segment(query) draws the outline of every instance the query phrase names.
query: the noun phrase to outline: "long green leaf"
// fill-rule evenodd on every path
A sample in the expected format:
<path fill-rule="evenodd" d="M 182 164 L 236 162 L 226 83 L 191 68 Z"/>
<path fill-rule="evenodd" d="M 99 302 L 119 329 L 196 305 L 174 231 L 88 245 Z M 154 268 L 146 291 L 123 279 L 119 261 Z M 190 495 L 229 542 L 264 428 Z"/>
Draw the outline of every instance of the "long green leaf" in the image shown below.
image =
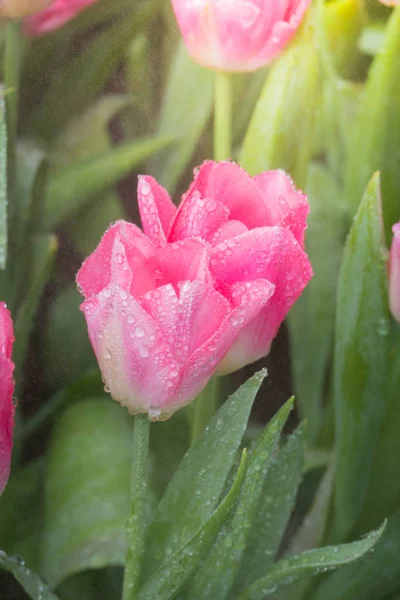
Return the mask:
<path fill-rule="evenodd" d="M 129 488 L 131 465 L 131 453 L 132 421 L 127 413 L 110 399 L 92 398 L 73 405 L 61 415 L 54 430 L 48 454 L 48 467 L 45 491 L 45 523 L 42 571 L 53 587 L 69 576 L 85 570 L 113 565 L 120 566 L 124 564 L 126 549 L 125 527 L 129 510 Z"/>
<path fill-rule="evenodd" d="M 7 171 L 7 135 L 5 109 L 5 99 L 3 86 L 0 89 L 0 269 L 4 269 L 6 265 L 7 255 Z"/>
<path fill-rule="evenodd" d="M 173 136 L 177 138 L 177 142 L 171 150 L 162 154 L 151 162 L 151 170 L 160 182 L 172 193 L 187 165 L 190 160 L 201 135 L 210 117 L 213 103 L 213 87 L 214 75 L 212 71 L 201 67 L 192 61 L 188 55 L 183 43 L 181 41 L 169 76 L 163 102 L 158 132 L 160 136 Z"/>
<path fill-rule="evenodd" d="M 366 557 L 356 564 L 347 566 L 328 577 L 324 578 L 309 600 L 387 600 L 390 594 L 400 590 L 400 563 L 399 559 L 400 551 L 400 510 L 395 515 L 389 518 L 386 530 L 371 556 Z"/>
<path fill-rule="evenodd" d="M 207 558 L 203 567 L 196 575 L 187 596 L 202 600 L 211 600 L 215 598 L 222 600 L 228 598 L 238 573 L 239 567 L 248 547 L 253 525 L 263 505 L 262 493 L 265 489 L 264 483 L 271 468 L 282 430 L 293 407 L 293 398 L 287 402 L 266 427 L 262 435 L 251 448 L 249 464 L 244 487 L 231 523 L 225 529 L 225 535 L 221 536 Z"/>
<path fill-rule="evenodd" d="M 385 253 L 380 199 L 379 178 L 377 173 L 371 181 L 364 196 L 346 244 L 339 278 L 335 340 L 334 379 L 334 393 L 336 413 L 337 457 L 335 492 L 335 511 L 337 532 L 341 540 L 354 525 L 362 507 L 370 480 L 371 464 L 383 418 L 387 410 L 387 383 L 388 315 Z"/>
<path fill-rule="evenodd" d="M 304 458 L 304 441 L 305 427 L 301 426 L 288 439 L 277 455 L 265 479 L 261 495 L 261 500 L 251 528 L 246 550 L 241 565 L 236 585 L 242 588 L 262 576 L 268 566 L 274 562 L 285 532 L 286 527 L 294 506 L 299 485 L 301 481 Z"/>
<path fill-rule="evenodd" d="M 78 164 L 50 174 L 48 187 L 46 191 L 46 203 L 44 221 L 44 225 L 46 229 L 52 230 L 64 220 L 78 210 L 88 201 L 117 183 L 119 179 L 151 155 L 170 145 L 174 139 L 170 137 L 156 137 L 124 144 L 100 156 L 87 161 L 82 164 Z"/>
<path fill-rule="evenodd" d="M 239 158 L 239 163 L 253 175 L 268 169 L 283 168 L 291 174 L 297 185 L 304 187 L 312 149 L 312 128 L 316 103 L 318 96 L 319 72 L 319 62 L 313 35 L 313 27 L 303 29 L 302 33 L 281 58 L 276 61 L 270 71 L 252 117 Z"/>
<path fill-rule="evenodd" d="M 41 580 L 37 574 L 27 567 L 22 559 L 7 556 L 4 552 L 0 550 L 0 567 L 7 570 L 13 574 L 15 578 L 21 585 L 30 597 L 33 600 L 58 600 L 57 596 L 53 593 L 50 590 L 45 583 Z"/>
<path fill-rule="evenodd" d="M 400 79 L 398 75 L 400 67 L 400 6 L 393 11 L 389 21 L 383 46 L 375 58 L 370 69 L 358 117 L 353 129 L 350 133 L 351 144 L 346 173 L 346 195 L 349 206 L 355 213 L 368 180 L 374 171 L 380 170 L 382 174 L 382 193 L 386 235 L 389 240 L 391 233 L 391 227 L 400 217 L 399 201 L 400 177 L 398 150 L 400 143 L 400 113 L 398 109 L 398 99 L 400 95 Z"/>
<path fill-rule="evenodd" d="M 171 558 L 161 565 L 159 569 L 154 575 L 143 587 L 139 592 L 137 600 L 169 600 L 175 597 L 187 580 L 191 576 L 197 565 L 204 556 L 211 546 L 222 526 L 228 517 L 233 506 L 238 497 L 245 478 L 246 468 L 246 450 L 244 450 L 237 475 L 230 491 L 215 511 L 186 544 L 175 553 Z"/>
<path fill-rule="evenodd" d="M 167 557 L 172 555 L 190 539 L 212 513 L 223 491 L 227 477 L 232 467 L 246 427 L 252 405 L 266 372 L 262 370 L 245 383 L 236 393 L 231 396 L 214 417 L 210 424 L 187 453 L 169 485 L 158 507 L 148 535 L 147 572 L 153 572 Z"/>
<path fill-rule="evenodd" d="M 266 576 L 256 581 L 239 596 L 239 600 L 262 600 L 273 595 L 279 590 L 304 578 L 319 574 L 357 560 L 372 550 L 380 539 L 386 527 L 386 522 L 380 529 L 371 533 L 363 539 L 359 541 L 339 546 L 331 546 L 306 552 L 296 556 L 280 561 L 270 568 Z M 342 596 L 335 595 L 335 599 L 340 598 Z"/>

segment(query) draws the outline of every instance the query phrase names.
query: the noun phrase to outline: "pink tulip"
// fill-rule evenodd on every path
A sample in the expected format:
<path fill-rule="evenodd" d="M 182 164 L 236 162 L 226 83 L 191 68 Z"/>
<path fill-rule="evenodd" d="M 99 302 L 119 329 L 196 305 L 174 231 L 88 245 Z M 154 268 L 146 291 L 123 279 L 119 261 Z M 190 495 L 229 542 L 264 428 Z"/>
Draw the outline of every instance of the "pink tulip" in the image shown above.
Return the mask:
<path fill-rule="evenodd" d="M 392 228 L 394 235 L 390 252 L 389 267 L 389 299 L 390 309 L 394 318 L 400 323 L 400 223 L 396 223 Z"/>
<path fill-rule="evenodd" d="M 37 36 L 45 34 L 62 27 L 65 24 L 76 16 L 86 8 L 97 0 L 53 0 L 49 7 L 24 20 L 24 30 L 27 35 L 32 36 Z"/>
<path fill-rule="evenodd" d="M 201 65 L 223 71 L 252 71 L 266 65 L 281 52 L 295 34 L 311 1 L 312 0 L 172 0 L 173 8 L 187 48 L 193 59 Z"/>
<path fill-rule="evenodd" d="M 14 339 L 13 332 L 13 326 L 10 314 L 6 307 L 5 303 L 0 303 L 0 496 L 6 484 L 9 476 L 10 470 L 12 446 L 12 437 L 14 422 L 14 413 L 13 396 L 14 386 L 13 377 L 14 365 L 11 359 L 12 348 Z"/>
<path fill-rule="evenodd" d="M 266 354 L 282 320 L 311 277 L 311 267 L 302 246 L 308 206 L 306 198 L 294 189 L 290 180 L 280 171 L 265 173 L 252 179 L 235 164 L 206 162 L 201 168 L 178 210 L 172 203 L 167 192 L 151 177 L 141 177 L 139 181 L 139 203 L 145 235 L 137 226 L 119 221 L 105 233 L 98 247 L 82 266 L 77 276 L 78 286 L 86 299 L 81 307 L 86 317 L 90 339 L 101 369 L 105 383 L 114 399 L 127 406 L 131 413 L 149 413 L 151 419 L 165 418 L 194 398 L 215 372 L 232 371 Z"/>

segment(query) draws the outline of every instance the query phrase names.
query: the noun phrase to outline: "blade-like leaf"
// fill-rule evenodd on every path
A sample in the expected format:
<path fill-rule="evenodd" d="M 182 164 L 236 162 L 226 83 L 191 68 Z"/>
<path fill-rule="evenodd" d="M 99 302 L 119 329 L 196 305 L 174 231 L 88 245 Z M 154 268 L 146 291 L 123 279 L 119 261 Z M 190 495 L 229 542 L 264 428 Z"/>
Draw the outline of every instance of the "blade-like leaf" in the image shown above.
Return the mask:
<path fill-rule="evenodd" d="M 400 177 L 398 148 L 400 144 L 400 114 L 397 100 L 400 96 L 400 79 L 398 75 L 400 67 L 400 6 L 393 11 L 389 21 L 383 46 L 375 58 L 370 69 L 363 98 L 356 123 L 350 134 L 351 144 L 346 173 L 346 195 L 349 206 L 355 213 L 368 180 L 374 171 L 380 170 L 382 174 L 382 187 L 383 209 L 387 239 L 391 237 L 391 227 L 400 217 L 400 211 L 398 199 L 400 186 Z"/>
<path fill-rule="evenodd" d="M 112 565 L 120 566 L 124 564 L 126 548 L 125 525 L 128 517 L 131 462 L 132 421 L 126 411 L 110 400 L 95 398 L 75 404 L 62 414 L 54 430 L 48 454 L 48 471 L 45 492 L 46 505 L 42 571 L 53 587 L 70 575 L 88 569 Z"/>
<path fill-rule="evenodd" d="M 245 430 L 252 405 L 266 372 L 260 371 L 244 384 L 236 393 L 231 396 L 214 417 L 210 424 L 187 453 L 169 485 L 158 507 L 148 535 L 147 572 L 153 572 L 167 557 L 172 555 L 187 542 L 211 515 L 223 491 L 227 477 L 232 467 Z"/>
<path fill-rule="evenodd" d="M 169 600 L 176 597 L 176 595 L 191 575 L 200 561 L 208 551 L 222 526 L 228 517 L 233 506 L 239 495 L 246 474 L 246 450 L 244 450 L 237 475 L 230 491 L 215 511 L 186 544 L 175 553 L 171 558 L 161 565 L 159 569 L 149 581 L 143 586 L 138 595 L 138 600 Z"/>
<path fill-rule="evenodd" d="M 280 59 L 275 62 L 268 75 L 248 128 L 239 160 L 240 164 L 253 175 L 269 169 L 283 168 L 291 174 L 298 186 L 304 186 L 312 149 L 312 127 L 319 86 L 319 63 L 314 41 L 313 28 L 309 25 Z"/>
<path fill-rule="evenodd" d="M 6 265 L 7 255 L 7 135 L 5 111 L 5 100 L 3 87 L 0 87 L 0 269 L 4 269 Z"/>
<path fill-rule="evenodd" d="M 337 463 L 335 489 L 335 508 L 336 526 L 339 539 L 343 539 L 355 523 L 364 501 L 370 478 L 371 464 L 381 424 L 387 410 L 386 385 L 387 381 L 388 315 L 385 253 L 379 189 L 379 175 L 375 175 L 371 181 L 364 196 L 346 244 L 339 278 L 335 340 L 334 391 L 336 415 L 337 449 Z"/>
<path fill-rule="evenodd" d="M 0 550 L 0 567 L 7 570 L 13 574 L 15 578 L 21 585 L 30 597 L 33 600 L 58 600 L 56 595 L 52 593 L 45 583 L 41 580 L 37 574 L 27 567 L 22 559 L 7 556 L 4 552 Z"/>
<path fill-rule="evenodd" d="M 359 541 L 339 546 L 331 546 L 306 552 L 296 556 L 280 561 L 270 568 L 268 574 L 263 578 L 258 580 L 250 586 L 239 596 L 239 600 L 262 600 L 275 594 L 278 590 L 304 578 L 319 574 L 357 560 L 372 550 L 380 539 L 386 527 L 386 522 L 380 529 L 371 533 L 363 539 Z M 336 599 L 340 597 L 342 596 L 335 595 Z"/>
<path fill-rule="evenodd" d="M 292 365 L 296 395 L 301 415 L 309 421 L 307 430 L 311 440 L 316 440 L 321 426 L 325 394 L 326 373 L 332 352 L 335 316 L 337 279 L 345 234 L 346 218 L 341 202 L 341 192 L 337 183 L 326 169 L 313 163 L 310 168 L 307 180 L 307 189 L 310 206 L 306 242 L 306 247 L 314 272 L 313 278 L 290 312 L 289 319 L 289 326 L 292 354 Z"/>
<path fill-rule="evenodd" d="M 346 566 L 328 577 L 324 578 L 309 600 L 386 600 L 393 593 L 400 589 L 399 581 L 400 575 L 400 511 L 393 516 L 389 518 L 386 530 L 372 555 L 364 558 L 358 564 Z"/>
<path fill-rule="evenodd" d="M 288 439 L 277 455 L 268 473 L 263 486 L 260 503 L 253 521 L 245 553 L 241 565 L 236 586 L 244 587 L 262 576 L 268 566 L 274 562 L 295 503 L 298 487 L 301 481 L 304 458 L 304 441 L 305 427 L 301 426 Z"/>
<path fill-rule="evenodd" d="M 192 61 L 188 55 L 183 43 L 181 42 L 167 82 L 167 88 L 165 92 L 158 131 L 160 136 L 174 136 L 178 140 L 172 149 L 162 154 L 151 163 L 151 170 L 160 182 L 172 193 L 177 183 L 188 163 L 203 131 L 210 117 L 213 101 L 213 87 L 214 75 L 212 71 L 201 67 Z"/>
<path fill-rule="evenodd" d="M 198 572 L 188 593 L 188 597 L 192 597 L 198 600 L 211 600 L 215 598 L 222 600 L 228 598 L 238 573 L 239 567 L 246 550 L 249 546 L 249 539 L 254 521 L 257 521 L 257 516 L 263 505 L 262 493 L 266 479 L 274 460 L 274 454 L 277 448 L 282 430 L 293 407 L 293 399 L 290 399 L 274 417 L 266 427 L 262 435 L 252 446 L 245 484 L 234 515 L 231 524 L 227 526 L 207 558 L 203 567 Z"/>
<path fill-rule="evenodd" d="M 50 175 L 48 187 L 46 193 L 46 202 L 44 224 L 46 229 L 53 230 L 57 225 L 82 207 L 84 203 L 116 184 L 119 179 L 151 155 L 170 145 L 173 141 L 171 137 L 158 137 L 124 144 L 113 150 L 86 162 L 65 168 Z"/>

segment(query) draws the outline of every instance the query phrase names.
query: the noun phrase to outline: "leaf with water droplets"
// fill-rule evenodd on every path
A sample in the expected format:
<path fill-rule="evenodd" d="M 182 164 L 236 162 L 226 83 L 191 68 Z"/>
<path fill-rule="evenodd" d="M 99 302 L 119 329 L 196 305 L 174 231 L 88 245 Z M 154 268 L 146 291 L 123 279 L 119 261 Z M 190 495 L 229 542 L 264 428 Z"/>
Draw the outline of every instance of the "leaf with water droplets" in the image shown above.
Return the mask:
<path fill-rule="evenodd" d="M 268 474 L 273 463 L 282 430 L 293 407 L 293 398 L 291 398 L 280 410 L 265 428 L 259 439 L 254 442 L 250 448 L 249 463 L 243 488 L 236 510 L 231 523 L 226 525 L 201 569 L 196 574 L 187 596 L 199 600 L 223 600 L 233 597 L 231 590 L 237 576 L 240 564 L 250 543 L 252 527 L 257 525 L 257 516 L 263 505 L 262 493 L 265 489 L 264 485 L 268 479 Z"/>
<path fill-rule="evenodd" d="M 154 575 L 145 584 L 138 593 L 137 600 L 169 600 L 174 598 L 194 571 L 200 561 L 208 551 L 230 513 L 240 493 L 245 476 L 246 471 L 247 451 L 243 450 L 241 462 L 234 482 L 229 492 L 209 518 L 195 533 L 170 559 L 165 561 Z"/>
<path fill-rule="evenodd" d="M 146 555 L 146 573 L 152 573 L 167 557 L 171 556 L 189 540 L 213 512 L 224 488 L 227 477 L 232 467 L 244 433 L 253 402 L 266 373 L 261 371 L 250 379 L 232 395 L 220 409 L 202 435 L 188 451 L 168 487 L 157 509 L 155 517 L 148 534 L 148 549 Z"/>
<path fill-rule="evenodd" d="M 32 600 L 58 600 L 57 597 L 39 577 L 37 574 L 26 566 L 23 560 L 18 557 L 9 557 L 7 554 L 0 550 L 0 567 L 8 571 L 13 574 L 15 578 L 20 584 Z"/>
<path fill-rule="evenodd" d="M 281 589 L 301 579 L 323 573 L 359 559 L 372 550 L 381 537 L 386 527 L 386 521 L 380 529 L 371 533 L 360 541 L 336 546 L 331 546 L 319 549 L 311 550 L 278 562 L 270 568 L 265 577 L 258 580 L 248 587 L 238 596 L 238 600 L 262 600 L 273 595 Z"/>
<path fill-rule="evenodd" d="M 338 540 L 343 539 L 355 524 L 361 511 L 369 484 L 372 462 L 382 422 L 388 408 L 389 398 L 386 392 L 388 377 L 388 343 L 389 323 L 386 263 L 379 181 L 379 174 L 375 174 L 367 188 L 346 243 L 338 284 L 333 377 L 337 439 L 337 460 L 335 490 L 335 515 Z"/>

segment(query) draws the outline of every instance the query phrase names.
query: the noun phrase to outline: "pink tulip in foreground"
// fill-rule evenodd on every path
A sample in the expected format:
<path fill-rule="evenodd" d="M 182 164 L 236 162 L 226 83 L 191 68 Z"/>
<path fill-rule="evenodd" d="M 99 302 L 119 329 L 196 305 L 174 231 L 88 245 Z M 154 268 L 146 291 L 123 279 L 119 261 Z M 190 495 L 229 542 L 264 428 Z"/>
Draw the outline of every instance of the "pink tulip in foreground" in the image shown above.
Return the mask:
<path fill-rule="evenodd" d="M 252 71 L 267 64 L 281 52 L 294 35 L 300 25 L 306 10 L 312 0 L 172 0 L 173 8 L 187 48 L 193 59 L 201 65 L 223 71 Z"/>
<path fill-rule="evenodd" d="M 12 348 L 14 339 L 13 332 L 13 326 L 10 314 L 4 303 L 0 303 L 0 496 L 5 486 L 9 476 L 10 470 L 12 447 L 12 438 L 14 422 L 14 413 L 13 396 L 14 386 L 13 377 L 14 365 L 11 360 Z"/>
<path fill-rule="evenodd" d="M 389 267 L 389 299 L 390 309 L 394 318 L 400 323 L 400 223 L 398 223 L 393 226 L 392 230 L 394 235 L 390 252 Z"/>
<path fill-rule="evenodd" d="M 77 276 L 77 283 L 86 299 L 82 306 L 87 321 L 90 339 L 102 371 L 104 381 L 114 399 L 127 406 L 131 413 L 149 413 L 151 419 L 167 416 L 194 399 L 215 372 L 233 371 L 267 354 L 273 338 L 290 307 L 299 296 L 312 275 L 310 263 L 302 247 L 308 207 L 307 199 L 294 189 L 288 177 L 281 171 L 266 172 L 253 179 L 235 164 L 206 162 L 200 169 L 189 191 L 177 210 L 165 190 L 151 177 L 141 177 L 139 183 L 139 203 L 145 235 L 137 226 L 119 221 L 105 233 L 98 247 L 82 266 Z"/>
<path fill-rule="evenodd" d="M 48 33 L 61 27 L 76 16 L 86 8 L 97 0 L 53 0 L 49 7 L 28 18 L 24 22 L 24 30 L 27 35 L 34 36 L 42 35 Z"/>

